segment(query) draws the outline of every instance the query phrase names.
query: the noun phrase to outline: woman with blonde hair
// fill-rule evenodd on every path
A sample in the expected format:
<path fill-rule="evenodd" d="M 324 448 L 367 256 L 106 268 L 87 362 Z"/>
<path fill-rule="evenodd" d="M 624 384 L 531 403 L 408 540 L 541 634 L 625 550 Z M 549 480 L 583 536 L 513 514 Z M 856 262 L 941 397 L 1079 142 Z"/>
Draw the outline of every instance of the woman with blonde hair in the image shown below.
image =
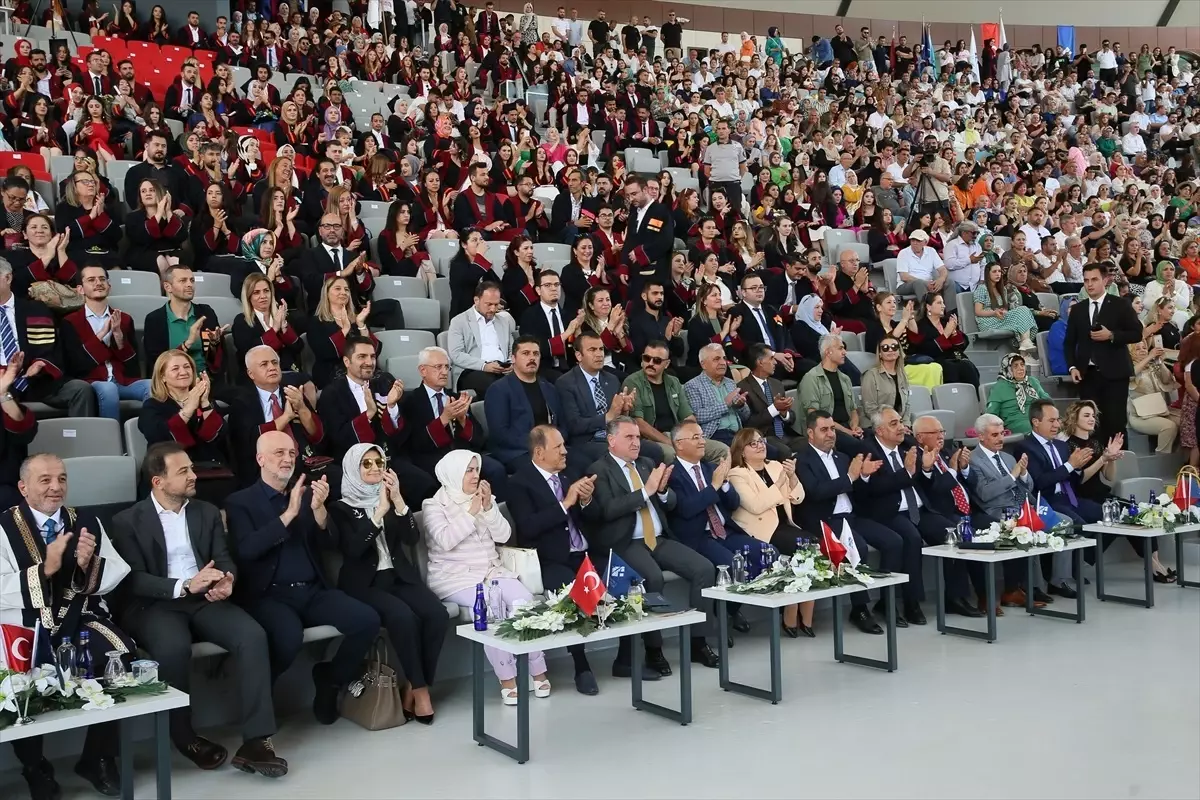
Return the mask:
<path fill-rule="evenodd" d="M 1162 360 L 1163 348 L 1157 347 L 1151 348 L 1143 341 L 1128 346 L 1134 368 L 1134 375 L 1130 381 L 1130 392 L 1127 409 L 1129 427 L 1140 433 L 1157 437 L 1156 453 L 1169 453 L 1173 448 L 1180 429 L 1180 409 L 1170 407 L 1169 399 L 1179 387 L 1170 369 Z"/>
<path fill-rule="evenodd" d="M 793 507 L 803 502 L 805 491 L 795 472 L 795 460 L 775 461 L 767 459 L 766 440 L 756 428 L 743 428 L 734 437 L 730 447 L 731 468 L 727 479 L 736 491 L 740 500 L 738 508 L 732 512 L 731 519 L 750 536 L 786 555 L 794 553 L 806 539 L 815 538 L 794 524 Z M 801 633 L 811 638 L 816 636 L 812 626 L 815 602 L 810 601 L 786 606 L 783 611 L 782 629 L 789 637 L 796 638 Z"/>
<path fill-rule="evenodd" d="M 353 254 L 368 253 L 371 234 L 357 216 L 357 199 L 350 189 L 339 185 L 329 189 L 324 211 L 328 215 L 337 214 L 342 227 L 342 245 Z"/>
<path fill-rule="evenodd" d="M 370 340 L 378 354 L 382 346 L 366 324 L 372 305 L 368 303 L 361 309 L 356 308 L 350 287 L 345 278 L 338 276 L 326 280 L 322 287 L 315 315 L 310 321 L 307 335 L 309 347 L 314 354 L 313 379 L 317 386 L 323 388 L 329 384 L 342 367 L 341 352 L 347 338 L 355 335 Z"/>

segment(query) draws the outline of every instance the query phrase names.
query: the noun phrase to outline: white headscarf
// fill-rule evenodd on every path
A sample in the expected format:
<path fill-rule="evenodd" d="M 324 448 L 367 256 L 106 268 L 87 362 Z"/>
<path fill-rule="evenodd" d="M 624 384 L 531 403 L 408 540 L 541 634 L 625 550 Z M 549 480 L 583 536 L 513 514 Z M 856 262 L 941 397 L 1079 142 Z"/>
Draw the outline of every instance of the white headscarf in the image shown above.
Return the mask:
<path fill-rule="evenodd" d="M 351 507 L 373 512 L 380 502 L 381 493 L 384 485 L 382 481 L 374 485 L 368 484 L 361 479 L 361 461 L 368 452 L 374 451 L 383 458 L 382 452 L 378 445 L 371 443 L 360 443 L 352 446 L 344 455 L 342 463 L 341 501 Z"/>
<path fill-rule="evenodd" d="M 478 455 L 468 450 L 453 450 L 441 458 L 433 471 L 442 485 L 433 498 L 444 505 L 456 505 L 468 511 L 474 496 L 463 491 L 462 485 L 467 470 L 473 462 L 478 469 L 482 462 Z"/>

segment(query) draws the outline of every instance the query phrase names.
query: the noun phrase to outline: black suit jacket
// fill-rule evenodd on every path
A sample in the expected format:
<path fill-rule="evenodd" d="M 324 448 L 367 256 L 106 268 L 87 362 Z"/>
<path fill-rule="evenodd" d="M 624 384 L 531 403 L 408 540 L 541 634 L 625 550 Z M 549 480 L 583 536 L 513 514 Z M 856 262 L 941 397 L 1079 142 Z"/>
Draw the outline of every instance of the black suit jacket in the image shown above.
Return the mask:
<path fill-rule="evenodd" d="M 443 425 L 437 416 L 424 384 L 407 389 L 400 403 L 403 425 L 397 435 L 397 444 L 403 447 L 415 465 L 431 473 L 439 460 L 451 450 L 465 449 L 481 452 L 485 445 L 485 437 L 468 409 L 464 424 L 453 423 L 449 426 Z M 446 390 L 444 402 L 448 403 L 459 395 Z"/>
<path fill-rule="evenodd" d="M 339 463 L 348 449 L 357 443 L 375 443 L 381 445 L 387 452 L 389 460 L 395 458 L 396 452 L 402 442 L 402 430 L 406 425 L 403 411 L 399 414 L 397 422 L 393 423 L 384 404 L 378 402 L 378 395 L 386 396 L 395 379 L 388 373 L 380 372 L 370 381 L 370 389 L 376 396 L 379 410 L 374 419 L 368 419 L 367 412 L 360 412 L 356 400 L 349 387 L 345 376 L 340 376 L 331 381 L 323 390 L 317 404 L 317 410 L 325 429 L 328 452 Z"/>
<path fill-rule="evenodd" d="M 1125 298 L 1105 294 L 1095 324 L 1106 328 L 1113 333 L 1109 341 L 1091 341 L 1090 334 L 1093 325 L 1090 319 L 1091 309 L 1091 300 L 1087 298 L 1077 303 L 1069 312 L 1064 343 L 1064 355 L 1069 368 L 1077 368 L 1083 373 L 1092 362 L 1104 378 L 1110 380 L 1125 380 L 1133 375 L 1133 365 L 1127 346 L 1142 340 L 1142 326 L 1129 301 Z"/>
<path fill-rule="evenodd" d="M 556 238 L 561 237 L 566 226 L 572 222 L 571 217 L 572 205 L 569 191 L 563 191 L 558 194 L 552 204 L 548 232 Z M 599 202 L 585 193 L 582 198 L 581 209 L 589 211 L 594 215 L 598 212 Z"/>
<path fill-rule="evenodd" d="M 132 570 L 122 584 L 127 604 L 123 613 L 133 615 L 160 601 L 173 601 L 176 579 L 168 578 L 165 536 L 153 499 L 147 497 L 114 516 L 111 533 L 114 546 Z M 204 501 L 188 500 L 184 512 L 197 566 L 201 568 L 212 560 L 216 569 L 237 575 L 237 568 L 229 550 L 226 532 L 218 508 Z"/>
<path fill-rule="evenodd" d="M 60 340 L 57 333 L 56 318 L 46 306 L 41 303 L 14 295 L 14 318 L 16 325 L 17 344 L 24 355 L 24 367 L 27 371 L 34 363 L 40 362 L 44 365 L 42 372 L 29 380 L 27 387 L 21 395 L 24 400 L 38 400 L 57 391 L 63 380 L 63 360 Z"/>
<path fill-rule="evenodd" d="M 873 460 L 883 460 L 883 465 L 866 480 L 855 481 L 855 505 L 861 515 L 884 523 L 900 514 L 900 499 L 905 489 L 911 488 L 916 492 L 923 508 L 928 506 L 920 481 L 920 452 L 918 452 L 918 466 L 914 475 L 910 476 L 903 466 L 903 455 L 908 451 L 901 449 L 897 454 L 901 461 L 901 468 L 897 471 L 884 455 L 882 446 L 874 435 L 864 437 L 863 443 Z"/>
<path fill-rule="evenodd" d="M 633 348 L 632 361 L 638 364 L 646 346 L 650 341 L 659 340 L 667 341 L 670 355 L 673 359 L 683 354 L 683 340 L 682 336 L 666 339 L 666 328 L 670 320 L 665 308 L 660 311 L 657 319 L 643 308 L 632 310 L 628 317 L 628 338 Z"/>
<path fill-rule="evenodd" d="M 745 427 L 755 428 L 764 436 L 775 436 L 774 416 L 769 413 L 769 405 L 758 379 L 753 375 L 749 375 L 737 385 L 747 393 L 747 401 L 751 414 L 750 419 L 745 423 Z M 798 422 L 796 408 L 794 404 L 786 415 L 778 415 L 783 423 L 784 437 L 802 437 L 795 427 Z M 785 396 L 787 391 L 782 382 L 772 377 L 767 379 L 774 398 Z"/>
<path fill-rule="evenodd" d="M 1024 453 L 1028 458 L 1028 473 L 1033 485 L 1033 492 L 1040 492 L 1047 501 L 1054 499 L 1060 484 L 1069 484 L 1078 496 L 1079 488 L 1080 471 L 1076 469 L 1068 470 L 1066 465 L 1071 452 L 1066 442 L 1054 439 L 1050 442 L 1057 452 L 1061 466 L 1056 467 L 1040 441 L 1031 433 L 1025 436 L 1017 445 L 1017 458 Z"/>
<path fill-rule="evenodd" d="M 806 443 L 796 451 L 796 472 L 805 490 L 805 501 L 795 508 L 795 522 L 806 531 L 821 531 L 820 523 L 832 518 L 838 495 L 845 494 L 853 499 L 855 488 L 848 475 L 849 458 L 836 450 L 832 453 L 838 472 L 838 479 L 831 479 L 824 464 L 812 446 Z"/>
<path fill-rule="evenodd" d="M 225 508 L 233 557 L 241 570 L 240 578 L 235 585 L 235 592 L 240 599 L 252 601 L 263 595 L 272 584 L 279 561 L 282 546 L 289 537 L 300 536 L 319 582 L 326 588 L 330 588 L 318 554 L 322 548 L 317 538 L 325 536 L 317 525 L 311 507 L 311 488 L 305 488 L 300 513 L 290 525 L 285 526 L 269 497 L 273 490 L 260 480 L 249 487 L 233 493 L 226 498 Z"/>
<path fill-rule="evenodd" d="M 768 271 L 763 274 L 765 286 L 765 293 L 764 304 L 783 310 L 787 304 L 788 284 L 793 284 L 795 288 L 794 299 L 796 303 L 806 294 L 811 293 L 812 286 L 810 281 L 803 277 L 794 281 L 789 278 L 785 272 Z M 791 309 L 786 309 L 789 318 L 792 313 Z"/>
<path fill-rule="evenodd" d="M 931 512 L 952 520 L 958 519 L 961 515 L 954 502 L 953 491 L 956 485 L 962 488 L 963 492 L 967 495 L 967 478 L 962 473 L 957 477 L 949 471 L 949 463 L 952 452 L 945 450 L 939 454 L 945 469 L 941 469 L 936 465 L 927 478 L 919 469 L 915 478 L 922 491 L 927 506 Z"/>
<path fill-rule="evenodd" d="M 565 512 L 545 479 L 531 461 L 524 461 L 510 478 L 507 487 L 507 506 L 514 522 L 515 546 L 536 549 L 541 562 L 569 566 L 570 552 L 570 535 L 568 527 L 568 514 L 573 518 L 578 529 L 583 532 L 584 528 L 582 516 L 578 505 Z M 573 479 L 564 472 L 559 474 L 564 497 Z"/>
<path fill-rule="evenodd" d="M 563 338 L 562 333 L 574 318 L 577 312 L 560 300 L 558 308 L 560 331 L 559 336 L 553 336 L 549 320 L 540 302 L 532 305 L 523 312 L 519 321 L 519 334 L 536 336 L 540 344 L 542 366 L 554 366 L 556 359 L 558 363 L 557 368 L 563 370 L 572 368 L 576 362 L 574 348 Z"/>
<path fill-rule="evenodd" d="M 757 316 L 744 302 L 740 302 L 729 311 L 731 317 L 741 317 L 742 321 L 737 333 L 745 346 L 740 355 L 744 363 L 751 367 L 745 360 L 752 345 L 765 343 L 777 352 L 786 352 L 790 350 L 791 339 L 781 322 L 777 322 L 778 309 L 765 303 L 760 308 L 775 342 L 765 341 Z"/>
<path fill-rule="evenodd" d="M 652 202 L 638 226 L 638 210 L 630 208 L 625 241 L 621 252 L 622 263 L 630 265 L 632 272 L 638 273 L 654 271 L 654 275 L 670 285 L 670 266 L 675 236 L 673 214 L 669 206 L 660 202 Z"/>
<path fill-rule="evenodd" d="M 257 387 L 251 385 L 238 389 L 230 401 L 229 423 L 231 427 L 236 467 L 235 472 L 240 478 L 240 484 L 244 486 L 257 480 L 258 470 L 256 459 L 257 439 L 264 433 L 276 430 L 275 422 L 268 420 L 259 398 Z M 293 420 L 287 428 L 295 441 L 300 460 L 307 455 L 323 455 L 324 429 L 320 416 L 314 411 L 313 416 L 316 427 L 316 434 L 311 438 L 298 419 Z M 282 388 L 288 386 L 301 387 L 303 383 L 300 373 L 283 373 L 280 390 L 282 406 L 286 399 L 282 394 Z"/>
<path fill-rule="evenodd" d="M 615 549 L 619 554 L 632 545 L 635 527 L 640 510 L 647 502 L 642 492 L 629 489 L 628 477 L 611 456 L 607 454 L 588 467 L 587 474 L 597 476 L 592 501 L 580 511 L 586 523 L 585 534 L 591 547 L 598 550 Z M 676 498 L 674 491 L 668 487 L 663 493 L 665 500 L 657 494 L 649 494 L 649 501 L 662 527 L 662 536 L 670 536 L 668 513 L 675 508 Z M 648 460 L 641 458 L 635 462 L 643 487 L 654 465 Z"/>
<path fill-rule="evenodd" d="M 298 262 L 297 269 L 308 299 L 308 306 L 312 309 L 316 308 L 324 282 L 335 273 L 344 269 L 357 257 L 343 246 L 340 250 L 340 263 L 335 264 L 324 244 L 320 243 L 304 251 Z M 374 289 L 373 279 L 369 271 L 352 276 L 347 281 L 356 307 L 360 309 L 370 300 Z"/>
<path fill-rule="evenodd" d="M 420 537 L 412 510 L 398 516 L 393 507 L 385 517 L 382 530 L 370 520 L 370 511 L 351 507 L 340 501 L 327 503 L 330 536 L 344 559 L 338 575 L 338 588 L 355 597 L 362 597 L 373 582 L 377 572 L 379 556 L 375 542 L 378 536 L 384 536 L 397 581 L 402 584 L 424 586 L 420 573 L 407 557 L 406 548 L 415 545 Z"/>
<path fill-rule="evenodd" d="M 594 437 L 598 431 L 603 431 L 607 424 L 604 413 L 598 411 L 590 381 L 585 375 L 581 367 L 576 367 L 560 377 L 555 384 L 565 419 L 569 447 L 599 440 Z M 597 376 L 607 403 L 611 407 L 614 396 L 621 391 L 620 382 L 610 371 L 601 370 Z"/>

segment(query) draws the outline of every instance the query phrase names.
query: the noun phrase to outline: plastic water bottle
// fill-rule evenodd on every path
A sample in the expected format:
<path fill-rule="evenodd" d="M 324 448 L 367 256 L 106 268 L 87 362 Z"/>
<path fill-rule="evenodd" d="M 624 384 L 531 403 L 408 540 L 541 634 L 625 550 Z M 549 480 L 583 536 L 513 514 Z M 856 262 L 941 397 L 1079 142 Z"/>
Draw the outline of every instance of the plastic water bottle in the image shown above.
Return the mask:
<path fill-rule="evenodd" d="M 744 559 L 747 580 L 757 577 L 758 573 L 757 566 L 751 555 L 751 549 L 749 545 L 744 545 L 742 554 Z"/>
<path fill-rule="evenodd" d="M 1112 524 L 1114 520 L 1113 503 L 1114 502 L 1112 498 L 1107 498 L 1102 505 L 1102 522 L 1106 525 Z"/>
<path fill-rule="evenodd" d="M 88 629 L 82 629 L 79 634 L 79 645 L 77 651 L 77 658 L 75 672 L 76 677 L 80 679 L 95 679 L 92 658 L 89 645 L 90 635 Z"/>
<path fill-rule="evenodd" d="M 473 608 L 473 614 L 474 630 L 481 631 L 487 630 L 488 614 L 488 608 L 484 596 L 484 587 L 483 583 L 477 583 L 475 600 Z"/>
<path fill-rule="evenodd" d="M 489 619 L 493 622 L 498 622 L 505 618 L 504 599 L 497 579 L 493 579 L 491 582 L 487 599 L 488 603 L 488 611 Z"/>
<path fill-rule="evenodd" d="M 764 545 L 760 547 L 760 559 L 759 572 L 761 575 L 770 571 L 773 563 L 771 558 L 770 547 L 769 545 Z"/>
<path fill-rule="evenodd" d="M 959 536 L 960 542 L 969 543 L 973 540 L 973 527 L 969 516 L 965 516 L 960 520 L 959 527 Z"/>
<path fill-rule="evenodd" d="M 741 551 L 733 553 L 732 562 L 731 573 L 732 582 L 736 584 L 744 583 L 747 578 L 746 560 Z"/>

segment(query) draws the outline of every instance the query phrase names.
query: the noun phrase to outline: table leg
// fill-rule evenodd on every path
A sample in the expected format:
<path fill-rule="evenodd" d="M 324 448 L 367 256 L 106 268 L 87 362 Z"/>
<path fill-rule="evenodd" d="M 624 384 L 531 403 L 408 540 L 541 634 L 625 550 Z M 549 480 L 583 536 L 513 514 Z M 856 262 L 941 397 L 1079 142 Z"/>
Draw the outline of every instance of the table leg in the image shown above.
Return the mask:
<path fill-rule="evenodd" d="M 1104 563 L 1105 555 L 1103 544 L 1103 535 L 1096 536 L 1097 542 L 1095 560 L 1096 588 L 1096 595 L 1097 599 L 1103 602 L 1107 599 L 1104 591 L 1105 573 Z"/>
<path fill-rule="evenodd" d="M 724 691 L 730 691 L 729 668 L 728 660 L 729 656 L 728 639 L 727 602 L 723 600 L 717 600 L 715 609 L 718 620 L 718 654 L 720 661 L 718 670 L 719 684 Z"/>
<path fill-rule="evenodd" d="M 1083 623 L 1085 616 L 1085 596 L 1082 573 L 1084 548 L 1079 548 L 1072 551 L 1072 567 L 1073 573 L 1077 578 L 1077 608 L 1074 613 L 1055 610 L 1048 608 L 1037 608 L 1034 604 L 1032 593 L 1027 592 L 1027 604 L 1026 609 L 1029 614 L 1034 616 L 1069 620 L 1077 623 Z M 1032 585 L 1033 565 L 1033 558 L 1028 558 L 1029 566 L 1029 585 Z"/>
<path fill-rule="evenodd" d="M 169 712 L 164 711 L 155 714 L 156 764 L 156 772 L 157 794 L 158 800 L 171 800 L 171 759 L 169 729 Z"/>
<path fill-rule="evenodd" d="M 120 791 L 122 800 L 133 800 L 134 796 L 133 738 L 133 718 L 119 721 L 120 770 L 121 784 Z"/>
<path fill-rule="evenodd" d="M 995 578 L 995 565 L 992 561 L 986 564 L 985 572 L 988 620 L 988 627 L 987 640 L 989 644 L 997 639 L 997 604 Z"/>
<path fill-rule="evenodd" d="M 844 625 L 841 610 L 840 596 L 834 596 L 832 599 L 833 609 L 834 631 L 834 648 L 835 660 L 840 663 L 844 661 Z"/>
<path fill-rule="evenodd" d="M 771 625 L 770 637 L 771 681 L 771 704 L 777 704 L 782 698 L 781 638 L 781 609 L 773 608 L 770 615 Z"/>
<path fill-rule="evenodd" d="M 944 566 L 945 559 L 938 557 L 936 572 L 936 615 L 937 629 L 941 634 L 945 635 L 946 631 L 945 585 Z"/>
<path fill-rule="evenodd" d="M 485 726 L 485 693 L 484 646 L 478 642 L 472 642 L 472 693 L 473 715 L 473 738 L 479 746 L 486 746 L 523 764 L 529 760 L 529 688 L 528 655 L 517 655 L 517 690 L 518 694 L 517 717 L 517 746 L 512 745 L 486 733 Z"/>
<path fill-rule="evenodd" d="M 896 587 L 893 585 L 886 587 L 885 592 L 887 615 L 886 626 L 887 654 L 887 672 L 894 672 L 898 666 L 897 639 L 896 610 Z"/>
<path fill-rule="evenodd" d="M 1182 534 L 1176 533 L 1174 537 L 1175 541 L 1176 569 L 1177 576 L 1176 585 L 1183 587 L 1200 587 L 1200 581 L 1187 581 L 1185 578 L 1184 553 L 1184 543 Z"/>
<path fill-rule="evenodd" d="M 987 588 L 986 596 L 988 607 L 988 630 L 985 632 L 947 624 L 946 621 L 944 592 L 945 588 L 942 562 L 946 559 L 939 559 L 937 608 L 938 616 L 938 630 L 943 634 L 952 634 L 970 638 L 981 639 L 990 642 L 996 639 L 995 608 L 994 563 L 984 563 Z"/>
<path fill-rule="evenodd" d="M 719 654 L 721 661 L 719 668 L 719 684 L 724 691 L 732 692 L 759 699 L 769 700 L 773 704 L 778 704 L 782 694 L 781 663 L 781 611 L 778 607 L 770 609 L 771 629 L 770 635 L 771 687 L 769 691 L 750 685 L 732 681 L 729 674 L 727 637 L 726 602 L 718 599 L 716 611 L 719 621 Z"/>
<path fill-rule="evenodd" d="M 845 653 L 838 621 L 840 621 L 839 596 L 834 596 L 835 628 L 835 658 L 838 662 L 886 670 L 891 673 L 896 667 L 897 658 L 896 651 L 896 606 L 895 584 L 883 588 L 883 595 L 886 611 L 886 631 L 888 654 L 887 659 L 874 659 Z M 862 587 L 862 591 L 866 591 L 866 587 Z"/>
<path fill-rule="evenodd" d="M 1144 539 L 1143 558 L 1144 598 L 1140 598 L 1117 595 L 1104 591 L 1105 574 L 1104 565 L 1104 552 L 1100 541 L 1101 537 L 1097 537 L 1096 572 L 1096 586 L 1097 598 L 1102 601 L 1110 601 L 1124 604 L 1141 606 L 1147 608 L 1153 608 L 1154 602 L 1152 549 L 1148 539 Z"/>
<path fill-rule="evenodd" d="M 692 721 L 692 691 L 690 626 L 681 626 L 678 630 L 680 638 L 679 652 L 681 662 L 679 666 L 680 682 L 680 707 L 679 711 L 642 699 L 642 667 L 644 658 L 643 647 L 640 636 L 633 635 L 631 678 L 632 706 L 637 710 L 649 712 L 658 716 L 686 725 Z"/>
<path fill-rule="evenodd" d="M 1144 574 L 1146 608 L 1151 608 L 1154 604 L 1154 583 L 1153 579 L 1154 575 L 1152 559 L 1153 555 L 1149 540 L 1145 540 L 1143 550 Z"/>

